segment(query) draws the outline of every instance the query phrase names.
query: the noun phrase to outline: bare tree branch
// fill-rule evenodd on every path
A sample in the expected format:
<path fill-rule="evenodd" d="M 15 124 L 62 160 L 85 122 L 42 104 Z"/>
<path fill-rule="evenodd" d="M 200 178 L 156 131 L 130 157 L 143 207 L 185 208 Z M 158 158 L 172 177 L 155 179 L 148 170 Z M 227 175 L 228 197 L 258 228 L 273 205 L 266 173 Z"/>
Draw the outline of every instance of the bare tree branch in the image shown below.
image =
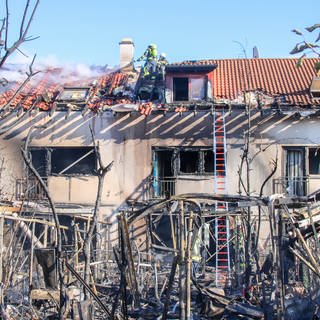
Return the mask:
<path fill-rule="evenodd" d="M 38 172 L 34 167 L 30 158 L 28 151 L 28 147 L 31 140 L 32 133 L 35 129 L 46 128 L 46 126 L 32 126 L 29 131 L 25 141 L 24 148 L 21 148 L 23 158 L 27 166 L 34 175 L 43 189 L 45 193 L 49 203 L 53 216 L 55 224 L 57 237 L 56 249 L 57 253 L 57 266 L 59 278 L 60 292 L 60 307 L 59 309 L 60 319 L 63 319 L 63 315 L 65 303 L 65 292 L 64 277 L 62 257 L 62 237 L 59 219 L 56 210 L 55 205 L 50 195 L 49 190 L 46 184 Z"/>
<path fill-rule="evenodd" d="M 10 1 L 6 0 L 6 15 L 1 31 L 5 28 L 5 32 L 4 47 L 5 53 L 0 59 L 0 68 L 2 67 L 10 55 L 21 46 L 24 42 L 29 41 L 36 39 L 37 38 L 29 38 L 27 37 L 30 27 L 32 21 L 34 17 L 36 11 L 41 0 L 36 1 L 32 9 L 29 17 L 27 18 L 30 7 L 30 0 L 27 0 L 24 10 L 23 16 L 21 20 L 19 37 L 10 47 L 9 44 L 9 14 L 10 16 L 9 9 L 9 2 Z"/>
<path fill-rule="evenodd" d="M 29 66 L 29 72 L 26 72 L 27 77 L 24 81 L 15 92 L 14 94 L 11 98 L 6 104 L 0 111 L 0 119 L 4 119 L 8 114 L 3 113 L 8 109 L 10 108 L 12 102 L 24 88 L 29 81 L 30 81 L 32 77 L 41 72 L 42 71 L 38 71 L 34 72 L 33 70 L 33 66 L 36 56 L 35 54 L 30 65 Z"/>
<path fill-rule="evenodd" d="M 114 162 L 114 160 L 106 166 L 103 165 L 103 163 L 99 147 L 96 142 L 93 130 L 90 125 L 90 130 L 94 147 L 97 157 L 99 166 L 97 170 L 98 178 L 98 188 L 93 215 L 89 230 L 84 241 L 84 245 L 85 267 L 84 281 L 89 284 L 90 274 L 90 266 L 91 248 L 91 244 L 94 232 L 96 228 L 97 224 L 103 188 L 104 179 L 106 174 L 110 171 Z M 85 297 L 87 297 L 87 292 L 85 289 Z"/>

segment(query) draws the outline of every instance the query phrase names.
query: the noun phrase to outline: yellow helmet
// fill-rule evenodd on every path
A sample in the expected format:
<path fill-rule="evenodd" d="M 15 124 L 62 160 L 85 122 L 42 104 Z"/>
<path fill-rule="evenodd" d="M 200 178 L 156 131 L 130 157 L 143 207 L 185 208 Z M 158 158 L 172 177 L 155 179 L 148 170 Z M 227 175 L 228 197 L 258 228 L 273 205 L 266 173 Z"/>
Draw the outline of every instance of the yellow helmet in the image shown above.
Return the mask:
<path fill-rule="evenodd" d="M 158 47 L 154 44 L 150 44 L 149 47 L 153 49 L 156 49 Z"/>

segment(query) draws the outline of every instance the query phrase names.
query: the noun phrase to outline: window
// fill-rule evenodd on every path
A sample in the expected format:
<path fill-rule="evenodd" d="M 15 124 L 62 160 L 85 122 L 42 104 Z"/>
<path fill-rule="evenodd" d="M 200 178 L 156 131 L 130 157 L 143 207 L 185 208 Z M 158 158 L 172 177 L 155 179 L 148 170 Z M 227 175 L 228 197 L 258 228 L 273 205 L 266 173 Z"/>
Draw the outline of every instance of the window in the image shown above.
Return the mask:
<path fill-rule="evenodd" d="M 308 158 L 309 164 L 309 174 L 320 174 L 320 148 L 309 148 L 309 160 Z"/>
<path fill-rule="evenodd" d="M 47 176 L 47 168 L 48 170 L 47 161 L 47 153 L 46 149 L 33 149 L 35 150 L 30 150 L 31 159 L 33 167 L 35 168 L 41 177 L 43 177 Z"/>
<path fill-rule="evenodd" d="M 160 148 L 158 147 L 154 149 L 154 161 L 153 165 L 154 169 L 154 175 L 159 178 L 170 177 L 174 177 L 178 175 L 190 174 L 193 175 L 199 175 L 214 174 L 214 154 L 212 148 L 199 147 L 185 148 L 178 147 L 166 148 Z"/>
<path fill-rule="evenodd" d="M 59 175 L 67 175 L 76 174 L 85 175 L 83 174 L 94 175 L 96 168 L 96 155 L 95 151 L 93 147 L 54 147 L 52 148 L 32 148 L 29 150 L 31 157 L 33 165 L 40 175 L 44 177 L 50 175 L 58 174 Z"/>
<path fill-rule="evenodd" d="M 180 153 L 180 172 L 189 174 L 196 173 L 199 171 L 199 151 L 190 151 L 192 150 L 185 151 L 181 150 Z"/>
<path fill-rule="evenodd" d="M 190 99 L 191 101 L 195 101 L 204 100 L 205 98 L 205 78 L 190 78 Z"/>
<path fill-rule="evenodd" d="M 314 77 L 311 84 L 310 91 L 311 94 L 313 98 L 320 98 L 320 77 Z"/>
<path fill-rule="evenodd" d="M 84 101 L 87 97 L 89 91 L 89 87 L 66 87 L 60 94 L 57 98 L 57 100 L 64 101 Z"/>
<path fill-rule="evenodd" d="M 189 93 L 188 82 L 188 78 L 173 78 L 173 84 L 174 100 L 177 101 L 188 101 L 189 99 Z"/>
<path fill-rule="evenodd" d="M 52 149 L 51 154 L 51 174 L 93 174 L 96 167 L 95 160 L 96 162 L 96 156 L 93 148 L 76 147 L 74 148 L 56 148 Z"/>
<path fill-rule="evenodd" d="M 214 172 L 214 154 L 212 150 L 205 150 L 203 151 L 204 161 L 204 171 L 205 173 L 209 173 L 213 174 Z"/>

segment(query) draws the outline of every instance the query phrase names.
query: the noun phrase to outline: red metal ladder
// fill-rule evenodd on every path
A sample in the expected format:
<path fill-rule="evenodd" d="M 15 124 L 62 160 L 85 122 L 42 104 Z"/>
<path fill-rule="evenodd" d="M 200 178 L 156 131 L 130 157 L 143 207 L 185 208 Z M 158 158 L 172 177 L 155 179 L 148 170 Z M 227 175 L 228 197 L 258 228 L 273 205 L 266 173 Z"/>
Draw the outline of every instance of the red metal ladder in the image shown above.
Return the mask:
<path fill-rule="evenodd" d="M 216 246 L 215 259 L 216 281 L 216 286 L 222 286 L 225 284 L 226 278 L 230 269 L 229 231 L 229 219 L 224 215 L 218 216 L 219 210 L 225 213 L 228 209 L 228 204 L 225 202 L 216 201 L 216 208 L 217 216 L 215 219 L 215 236 Z M 228 191 L 227 184 L 226 141 L 225 118 L 224 110 L 214 112 L 213 127 L 213 133 L 214 171 L 214 192 L 217 194 L 227 194 Z"/>

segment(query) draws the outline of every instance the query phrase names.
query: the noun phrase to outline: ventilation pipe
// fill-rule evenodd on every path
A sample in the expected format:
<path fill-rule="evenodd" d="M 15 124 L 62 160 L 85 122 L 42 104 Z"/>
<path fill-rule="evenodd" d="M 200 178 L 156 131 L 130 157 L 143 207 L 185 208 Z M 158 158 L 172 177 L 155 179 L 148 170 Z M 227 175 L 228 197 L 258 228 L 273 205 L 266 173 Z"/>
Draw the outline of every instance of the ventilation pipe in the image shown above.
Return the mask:
<path fill-rule="evenodd" d="M 259 50 L 257 46 L 254 46 L 253 49 L 253 58 L 260 58 Z"/>

